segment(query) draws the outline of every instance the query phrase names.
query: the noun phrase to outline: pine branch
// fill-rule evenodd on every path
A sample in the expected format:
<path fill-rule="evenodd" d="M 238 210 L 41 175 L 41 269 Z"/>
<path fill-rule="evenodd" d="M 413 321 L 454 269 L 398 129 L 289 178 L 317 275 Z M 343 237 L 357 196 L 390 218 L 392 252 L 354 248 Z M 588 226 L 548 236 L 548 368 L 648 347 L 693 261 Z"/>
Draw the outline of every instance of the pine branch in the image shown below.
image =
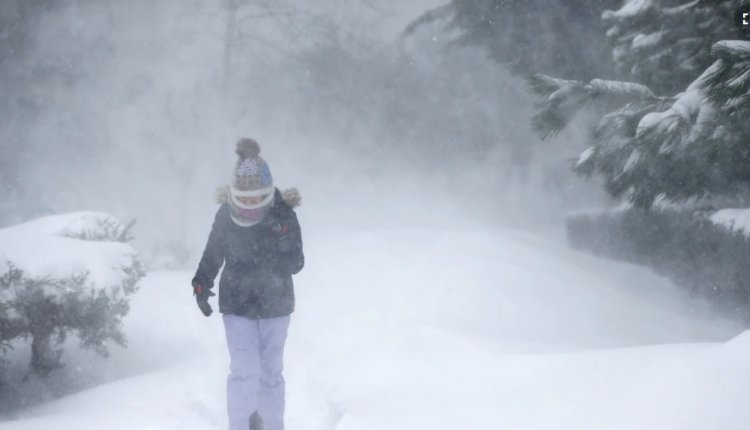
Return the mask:
<path fill-rule="evenodd" d="M 714 61 L 711 50 L 712 42 L 737 37 L 732 16 L 738 5 L 738 0 L 697 0 L 678 2 L 671 0 L 627 0 L 619 10 L 605 12 L 602 17 L 610 26 L 607 36 L 614 47 L 614 59 L 619 71 L 651 87 L 659 93 L 675 93 L 684 88 Z"/>
<path fill-rule="evenodd" d="M 409 24 L 403 31 L 403 36 L 408 36 L 414 34 L 420 27 L 442 20 L 446 20 L 453 16 L 456 10 L 451 2 L 446 4 L 429 10 L 425 12 Z"/>
<path fill-rule="evenodd" d="M 560 89 L 568 85 L 572 85 L 578 83 L 577 81 L 560 79 L 543 74 L 535 74 L 528 77 L 527 81 L 532 90 L 536 93 L 543 96 L 548 96 Z"/>
<path fill-rule="evenodd" d="M 578 81 L 564 80 L 543 75 L 534 75 L 527 80 L 533 92 L 547 98 L 537 105 L 537 112 L 532 119 L 533 128 L 544 139 L 554 136 L 566 127 L 579 111 L 587 107 L 602 106 L 621 106 L 628 103 L 657 103 L 661 100 L 648 87 L 636 83 L 600 80 L 596 79 L 587 84 Z"/>
<path fill-rule="evenodd" d="M 645 100 L 655 99 L 656 97 L 652 91 L 647 87 L 641 84 L 635 83 L 595 79 L 591 81 L 590 85 L 592 92 L 596 95 L 602 94 L 601 95 L 609 97 L 620 97 L 624 99 Z"/>
<path fill-rule="evenodd" d="M 750 110 L 750 41 L 722 41 L 713 45 L 712 51 L 719 59 L 704 75 L 700 85 L 700 90 L 714 105 L 730 114 L 740 111 Z"/>
<path fill-rule="evenodd" d="M 714 44 L 711 49 L 712 54 L 723 60 L 728 61 L 733 63 L 750 61 L 750 41 L 742 40 L 723 40 Z"/>
<path fill-rule="evenodd" d="M 131 220 L 125 224 L 116 219 L 110 218 L 97 219 L 98 229 L 92 229 L 76 232 L 66 232 L 64 236 L 81 240 L 96 241 L 110 241 L 114 242 L 127 243 L 133 240 L 132 229 L 136 223 L 135 219 Z"/>
<path fill-rule="evenodd" d="M 595 141 L 600 142 L 609 142 L 615 139 L 635 137 L 639 123 L 644 116 L 651 112 L 662 110 L 663 103 L 639 103 L 630 103 L 617 110 L 603 116 L 595 128 L 592 136 Z"/>

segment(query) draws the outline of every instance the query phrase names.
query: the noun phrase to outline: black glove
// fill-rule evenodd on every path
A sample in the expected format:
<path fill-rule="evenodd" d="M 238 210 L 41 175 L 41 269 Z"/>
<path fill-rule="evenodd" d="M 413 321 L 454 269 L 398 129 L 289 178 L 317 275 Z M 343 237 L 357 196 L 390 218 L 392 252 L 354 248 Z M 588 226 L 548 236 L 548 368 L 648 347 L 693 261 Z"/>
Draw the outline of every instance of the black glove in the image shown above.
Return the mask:
<path fill-rule="evenodd" d="M 213 311 L 208 301 L 209 297 L 210 297 L 215 295 L 210 289 L 206 288 L 198 282 L 194 280 L 192 284 L 194 292 L 198 306 L 203 314 L 207 317 L 211 315 Z"/>

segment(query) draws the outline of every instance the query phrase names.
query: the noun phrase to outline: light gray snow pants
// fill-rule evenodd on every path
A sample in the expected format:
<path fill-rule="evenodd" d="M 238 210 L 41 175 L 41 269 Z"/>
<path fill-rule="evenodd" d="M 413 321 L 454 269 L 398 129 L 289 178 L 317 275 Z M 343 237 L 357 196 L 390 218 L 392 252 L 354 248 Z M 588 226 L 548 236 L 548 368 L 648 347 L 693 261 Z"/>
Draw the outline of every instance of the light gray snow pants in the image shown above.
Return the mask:
<path fill-rule="evenodd" d="M 285 384 L 283 373 L 283 352 L 291 316 L 254 320 L 236 315 L 224 314 L 223 318 L 230 359 L 230 373 L 227 380 L 227 408 L 229 420 L 229 430 L 248 430 L 250 417 L 256 410 L 264 423 L 264 430 L 284 430 Z"/>

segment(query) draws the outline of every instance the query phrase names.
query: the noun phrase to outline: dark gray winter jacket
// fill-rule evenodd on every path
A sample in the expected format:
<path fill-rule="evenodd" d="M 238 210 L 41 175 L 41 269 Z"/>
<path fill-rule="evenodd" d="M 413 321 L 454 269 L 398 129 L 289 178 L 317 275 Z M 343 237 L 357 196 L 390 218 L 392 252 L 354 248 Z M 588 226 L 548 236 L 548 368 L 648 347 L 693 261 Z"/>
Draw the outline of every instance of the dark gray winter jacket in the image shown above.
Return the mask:
<path fill-rule="evenodd" d="M 274 204 L 258 224 L 248 227 L 241 227 L 232 221 L 227 204 L 222 204 L 216 214 L 206 247 L 193 281 L 211 289 L 220 268 L 225 265 L 219 284 L 219 312 L 246 316 L 254 319 L 287 316 L 294 311 L 294 296 L 292 275 L 297 273 L 304 267 L 304 259 L 300 227 L 292 206 L 295 199 L 284 199 L 276 188 Z"/>

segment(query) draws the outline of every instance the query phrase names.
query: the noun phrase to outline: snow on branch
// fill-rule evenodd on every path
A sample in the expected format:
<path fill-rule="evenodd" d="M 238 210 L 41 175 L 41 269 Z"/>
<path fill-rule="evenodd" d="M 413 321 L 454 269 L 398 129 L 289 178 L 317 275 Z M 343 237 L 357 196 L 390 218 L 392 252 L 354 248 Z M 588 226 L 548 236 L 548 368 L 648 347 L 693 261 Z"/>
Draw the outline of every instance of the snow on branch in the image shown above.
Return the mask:
<path fill-rule="evenodd" d="M 750 41 L 742 40 L 723 40 L 714 44 L 711 49 L 712 54 L 723 60 L 734 62 L 750 61 Z"/>
<path fill-rule="evenodd" d="M 636 83 L 594 79 L 588 84 L 577 81 L 564 80 L 539 74 L 529 77 L 529 84 L 532 90 L 545 98 L 538 106 L 538 110 L 532 121 L 535 130 L 545 139 L 558 133 L 567 126 L 574 116 L 582 109 L 596 105 L 621 106 L 625 104 L 637 102 L 656 102 L 660 99 L 646 86 Z"/>
<path fill-rule="evenodd" d="M 652 99 L 656 97 L 652 91 L 647 87 L 641 84 L 628 82 L 601 80 L 602 79 L 595 79 L 591 81 L 590 85 L 593 91 L 599 94 L 604 94 L 610 96 L 618 96 L 633 99 Z"/>
<path fill-rule="evenodd" d="M 654 6 L 654 0 L 626 0 L 621 8 L 615 11 L 607 10 L 602 15 L 602 19 L 607 20 L 627 18 L 639 15 L 650 9 Z"/>
<path fill-rule="evenodd" d="M 703 76 L 700 83 L 700 89 L 703 95 L 719 108 L 730 114 L 743 116 L 750 112 L 750 41 L 735 40 L 719 41 L 713 45 L 712 51 L 719 59 Z"/>
<path fill-rule="evenodd" d="M 627 76 L 652 88 L 657 94 L 673 94 L 684 89 L 708 67 L 716 58 L 711 51 L 711 42 L 738 37 L 731 14 L 737 9 L 737 0 L 626 0 L 619 10 L 605 12 L 602 16 L 609 28 L 606 34 L 613 49 L 613 58 L 617 71 L 623 76 Z"/>
<path fill-rule="evenodd" d="M 633 96 L 634 100 L 601 117 L 592 134 L 593 147 L 582 154 L 574 168 L 580 174 L 589 176 L 595 173 L 604 177 L 607 190 L 614 196 L 625 196 L 638 207 L 649 207 L 658 197 L 672 202 L 733 192 L 742 183 L 750 183 L 750 171 L 747 167 L 748 160 L 744 146 L 750 131 L 747 121 L 750 116 L 750 41 L 723 41 L 714 45 L 713 52 L 719 58 L 682 92 L 673 98 L 657 98 L 644 87 L 593 83 L 609 94 L 618 94 L 618 90 Z M 545 109 L 560 108 L 563 104 L 552 105 L 550 100 L 545 100 Z"/>

